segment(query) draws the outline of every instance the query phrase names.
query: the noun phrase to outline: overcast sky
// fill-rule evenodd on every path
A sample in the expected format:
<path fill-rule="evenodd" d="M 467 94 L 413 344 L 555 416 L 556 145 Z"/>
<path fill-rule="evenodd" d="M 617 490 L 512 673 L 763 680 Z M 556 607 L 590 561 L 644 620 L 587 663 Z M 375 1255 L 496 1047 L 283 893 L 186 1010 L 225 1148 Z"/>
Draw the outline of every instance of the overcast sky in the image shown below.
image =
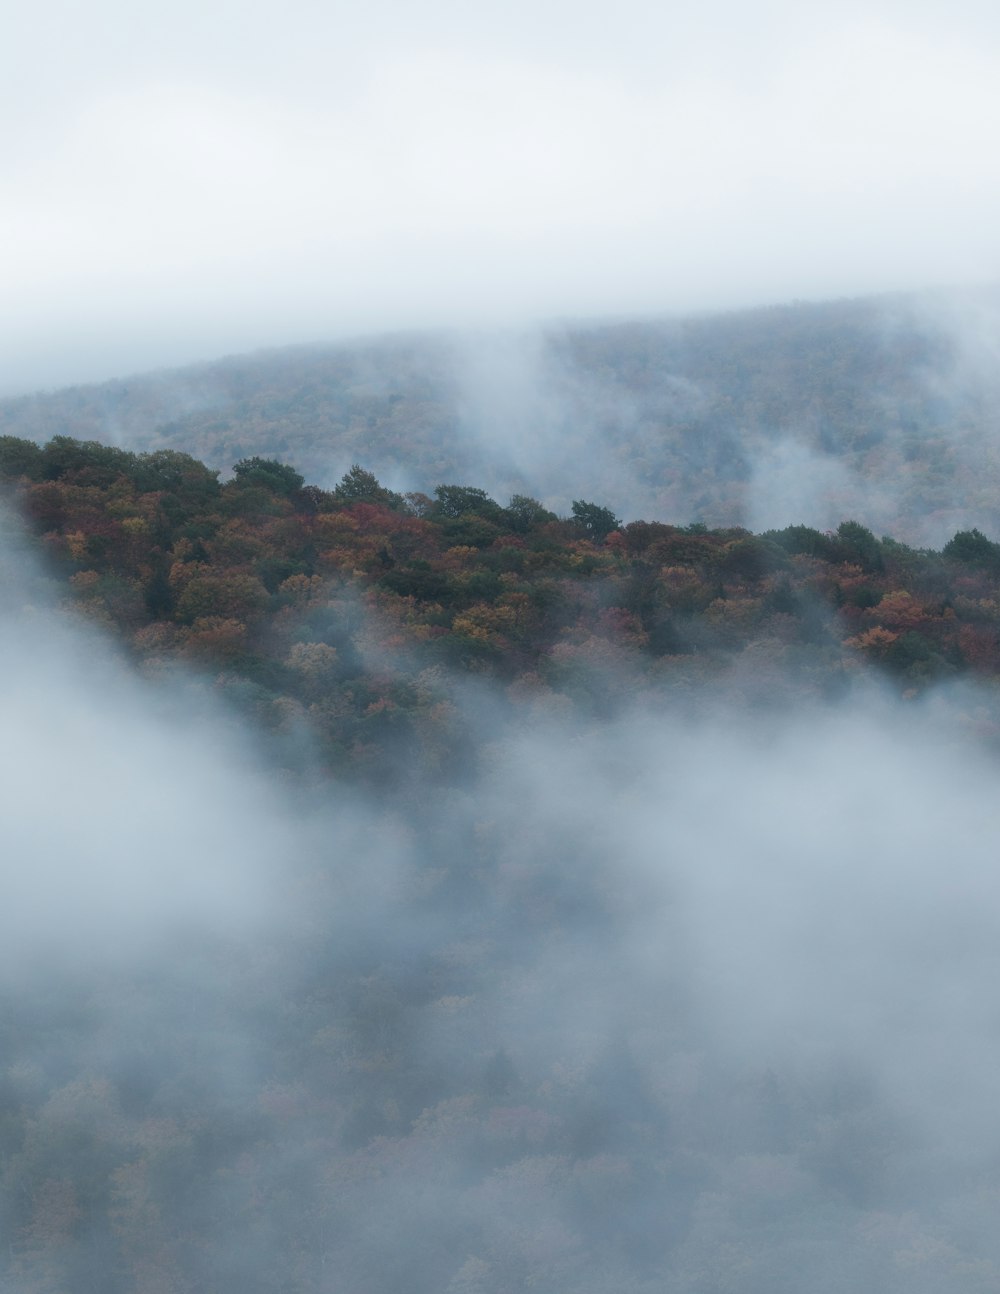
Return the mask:
<path fill-rule="evenodd" d="M 703 309 L 996 278 L 1000 221 L 1000 14 L 993 3 L 874 0 L 834 5 L 797 0 L 709 0 L 697 7 L 654 0 L 505 0 L 354 0 L 154 0 L 43 0 L 6 7 L 0 69 L 0 392 L 95 378 L 258 346 L 403 327 Z"/>

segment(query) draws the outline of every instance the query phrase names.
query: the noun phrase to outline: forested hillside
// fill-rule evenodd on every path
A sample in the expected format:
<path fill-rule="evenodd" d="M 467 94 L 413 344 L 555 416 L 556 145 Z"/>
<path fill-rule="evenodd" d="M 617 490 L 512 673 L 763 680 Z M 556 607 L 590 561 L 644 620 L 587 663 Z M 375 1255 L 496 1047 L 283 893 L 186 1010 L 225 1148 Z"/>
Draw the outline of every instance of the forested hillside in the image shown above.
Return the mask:
<path fill-rule="evenodd" d="M 796 1292 L 834 1270 L 834 1288 L 987 1294 L 1000 1278 L 989 1167 L 920 1103 L 943 1077 L 926 1058 L 923 1006 L 889 1053 L 863 1020 L 875 979 L 863 959 L 876 948 L 926 1003 L 965 984 L 942 969 L 953 930 L 962 933 L 962 966 L 983 970 L 977 933 L 951 904 L 982 875 L 976 837 L 951 862 L 940 894 L 918 853 L 947 847 L 938 815 L 920 815 L 941 794 L 969 821 L 983 814 L 962 750 L 996 743 L 1000 634 L 1000 547 L 977 530 L 956 533 L 941 551 L 916 550 L 847 519 L 829 533 L 800 524 L 765 533 L 618 517 L 603 499 L 576 498 L 560 517 L 526 493 L 499 501 L 478 485 L 439 483 L 427 493 L 398 493 L 357 464 L 326 490 L 280 460 L 253 454 L 234 463 L 231 479 L 176 449 L 136 452 L 60 436 L 44 444 L 3 436 L 0 469 L 43 572 L 29 588 L 9 579 L 7 614 L 38 643 L 4 669 L 16 692 L 34 679 L 22 731 L 43 744 L 39 775 L 20 776 L 30 752 L 11 751 L 12 817 L 22 853 L 66 816 L 62 880 L 7 931 L 8 950 L 40 923 L 3 986 L 2 1283 L 19 1294 L 100 1289 L 103 1294 L 320 1294 L 340 1290 L 423 1294 Z M 185 715 L 191 733 L 159 755 L 124 707 L 129 690 L 85 662 L 109 638 L 149 690 L 142 705 Z M 207 714 L 254 754 L 239 793 L 202 780 Z M 150 858 L 220 914 L 206 935 L 156 898 Z M 806 900 L 823 904 L 823 929 L 791 986 L 767 970 L 772 948 L 799 947 L 814 918 Z M 930 729 L 925 699 L 958 680 L 979 681 Z M 100 933 L 122 890 L 140 952 Z M 238 908 L 265 868 L 274 888 L 248 932 Z M 51 644 L 81 622 L 97 631 L 58 669 Z M 904 840 L 902 882 L 885 887 L 874 862 Z M 830 984 L 859 976 L 842 1021 L 830 1004 Z M 66 886 L 75 898 L 52 934 L 44 914 Z M 876 719 L 884 692 L 904 699 L 903 714 Z M 210 898 L 220 857 L 230 869 L 221 899 Z M 971 1046 L 955 1023 L 949 1047 L 967 1061 Z M 744 1041 L 751 1018 L 767 1044 Z"/>
<path fill-rule="evenodd" d="M 59 436 L 43 446 L 8 437 L 0 439 L 0 463 L 59 583 L 62 602 L 113 633 L 147 673 L 188 664 L 213 678 L 213 686 L 276 737 L 307 727 L 331 769 L 383 779 L 389 764 L 427 768 L 464 758 L 442 670 L 456 670 L 502 683 L 509 704 L 533 707 L 569 703 L 596 714 L 648 694 L 693 694 L 697 683 L 737 694 L 747 704 L 835 694 L 866 669 L 882 673 L 897 690 L 912 696 L 935 681 L 1000 676 L 1000 547 L 977 530 L 957 533 L 940 552 L 916 550 L 846 519 L 833 533 L 798 525 L 762 534 L 640 520 L 623 524 L 603 503 L 578 499 L 561 519 L 528 495 L 516 495 L 504 506 L 475 485 L 438 485 L 431 495 L 393 492 L 356 464 L 331 491 L 311 485 L 291 466 L 257 456 L 237 462 L 230 482 L 192 457 L 165 449 L 141 454 Z"/>
<path fill-rule="evenodd" d="M 171 447 L 225 471 L 239 458 L 260 456 L 294 462 L 310 480 L 329 488 L 358 460 L 395 488 L 428 491 L 442 481 L 472 479 L 498 497 L 528 492 L 556 510 L 569 511 L 568 487 L 605 500 L 627 520 L 653 516 L 717 526 L 835 525 L 846 516 L 905 541 L 939 547 L 959 528 L 1000 532 L 1000 467 L 996 447 L 996 292 L 963 297 L 891 298 L 789 306 L 662 322 L 554 328 L 539 334 L 479 337 L 421 336 L 268 353 L 0 403 L 0 433 L 41 441 L 64 434 L 144 451 Z"/>

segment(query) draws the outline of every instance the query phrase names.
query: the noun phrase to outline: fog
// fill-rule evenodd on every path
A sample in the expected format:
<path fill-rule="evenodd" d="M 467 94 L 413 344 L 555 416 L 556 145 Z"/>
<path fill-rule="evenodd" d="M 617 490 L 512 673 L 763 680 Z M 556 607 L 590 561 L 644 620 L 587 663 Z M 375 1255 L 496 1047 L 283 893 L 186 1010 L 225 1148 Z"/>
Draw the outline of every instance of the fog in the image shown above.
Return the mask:
<path fill-rule="evenodd" d="M 541 692 L 533 709 L 513 711 L 487 687 L 439 675 L 437 682 L 475 736 L 476 758 L 446 786 L 421 768 L 391 797 L 288 777 L 279 759 L 191 674 L 138 679 L 99 631 L 72 620 L 8 523 L 5 528 L 3 942 L 5 1168 L 0 1183 L 4 1286 L 21 1294 L 41 1289 L 291 1291 L 653 1291 L 988 1291 L 1000 1273 L 994 1206 L 999 1143 L 994 1114 L 1000 1028 L 992 992 L 1000 944 L 1000 888 L 995 867 L 997 754 L 975 736 L 980 697 L 961 688 L 905 703 L 861 680 L 833 703 L 738 704 L 725 686 L 631 708 L 608 677 L 604 718 L 576 714 Z"/>
<path fill-rule="evenodd" d="M 267 740 L 231 707 L 212 672 L 135 665 L 101 624 L 80 619 L 7 509 L 0 525 L 0 708 L 4 722 L 0 831 L 0 1283 L 14 1294 L 273 1294 L 502 1294 L 535 1288 L 561 1294 L 993 1293 L 1000 1283 L 995 1078 L 1000 1061 L 997 759 L 988 692 L 953 685 L 905 701 L 859 673 L 826 702 L 785 687 L 776 670 L 633 699 L 626 677 L 595 661 L 593 713 L 539 685 L 531 702 L 442 669 L 419 676 L 453 718 L 457 767 L 404 766 L 379 790 L 327 777 L 302 722 Z M 0 395 L 98 379 L 265 346 L 434 327 L 469 481 L 503 497 L 523 490 L 561 512 L 582 495 L 630 517 L 770 527 L 847 519 L 938 546 L 962 525 L 992 527 L 998 311 L 986 295 L 958 291 L 887 301 L 879 325 L 941 340 L 908 374 L 952 468 L 926 512 L 906 512 L 925 467 L 905 409 L 885 395 L 883 440 L 849 460 L 825 442 L 822 418 L 773 427 L 755 455 L 739 417 L 694 435 L 722 391 L 665 362 L 638 389 L 580 360 L 563 319 L 652 317 L 996 279 L 1000 189 L 990 161 L 1000 105 L 1000 18 L 984 3 L 932 4 L 702 6 L 696 16 L 645 3 L 494 8 L 381 0 L 354 14 L 306 2 L 128 7 L 102 0 L 12 13 L 0 58 Z M 164 420 L 232 401 L 220 377 L 164 380 Z M 341 597 L 359 658 L 391 675 L 418 669 Z M 96 435 L 128 445 L 134 433 L 107 392 L 95 396 Z M 687 474 L 670 475 L 658 458 L 664 424 L 678 428 Z M 721 501 L 692 486 L 735 458 L 737 486 Z M 384 481 L 431 488 L 396 461 Z"/>
<path fill-rule="evenodd" d="M 4 824 L 2 849 L 5 899 L 0 922 L 3 973 L 7 982 L 45 970 L 128 964 L 162 954 L 161 943 L 198 937 L 219 927 L 248 938 L 280 915 L 281 899 L 276 858 L 283 844 L 281 807 L 255 754 L 244 747 L 204 689 L 192 678 L 154 687 L 138 680 L 105 633 L 77 621 L 69 610 L 54 603 L 55 591 L 4 503 L 0 575 L 3 590 L 2 671 Z"/>
<path fill-rule="evenodd" d="M 0 392 L 13 393 L 271 345 L 414 327 L 507 325 L 554 317 L 656 314 L 994 279 L 999 191 L 989 159 L 998 111 L 1000 27 L 991 7 L 969 0 L 948 7 L 887 1 L 822 8 L 775 0 L 752 9 L 724 0 L 689 13 L 639 0 L 620 5 L 507 5 L 502 12 L 440 0 L 413 6 L 387 0 L 350 13 L 309 3 L 126 6 L 104 0 L 85 11 L 62 1 L 13 14 L 0 65 L 0 279 L 3 283 Z"/>
<path fill-rule="evenodd" d="M 1000 298 L 993 287 L 889 295 L 858 301 L 694 317 L 681 321 L 598 327 L 558 327 L 467 332 L 453 337 L 450 354 L 460 468 L 500 498 L 527 492 L 565 516 L 574 497 L 598 498 L 622 517 L 744 526 L 756 533 L 802 523 L 827 531 L 849 518 L 908 543 L 940 549 L 958 531 L 975 527 L 997 534 L 1000 518 L 994 506 L 1000 475 L 995 419 L 1000 351 Z"/>

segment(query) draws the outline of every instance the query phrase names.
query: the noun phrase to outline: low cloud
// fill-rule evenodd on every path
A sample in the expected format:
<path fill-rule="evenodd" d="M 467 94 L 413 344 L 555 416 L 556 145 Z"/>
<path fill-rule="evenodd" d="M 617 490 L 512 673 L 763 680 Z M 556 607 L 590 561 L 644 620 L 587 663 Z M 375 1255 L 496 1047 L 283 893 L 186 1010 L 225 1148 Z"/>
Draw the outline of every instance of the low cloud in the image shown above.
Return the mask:
<path fill-rule="evenodd" d="M 729 3 L 680 21 L 639 2 L 627 6 L 609 32 L 574 11 L 511 24 L 435 6 L 416 24 L 392 4 L 334 25 L 312 6 L 262 7 L 236 24 L 180 7 L 152 29 L 106 0 L 86 20 L 65 11 L 58 36 L 42 19 L 22 18 L 0 105 L 9 120 L 2 198 L 7 316 L 0 390 L 24 390 L 262 346 L 408 327 L 521 324 L 542 318 L 725 308 L 791 298 L 818 298 L 988 278 L 996 273 L 997 184 L 986 166 L 997 109 L 997 28 L 979 5 L 965 4 L 947 20 L 890 2 L 818 16 L 780 2 L 747 20 Z"/>
<path fill-rule="evenodd" d="M 447 786 L 421 780 L 380 801 L 332 784 L 319 797 L 267 773 L 250 736 L 194 682 L 138 683 L 98 635 L 57 614 L 16 551 L 7 568 L 6 686 L 4 996 L 18 1006 L 5 1088 L 36 1113 L 2 1186 L 16 1236 L 6 1276 L 28 1291 L 44 1260 L 72 1279 L 120 1270 L 237 1291 L 291 1272 L 295 1289 L 325 1288 L 330 1270 L 359 1287 L 492 1294 L 532 1281 L 553 1290 L 696 1290 L 725 1279 L 726 1254 L 740 1253 L 739 1290 L 798 1289 L 804 1274 L 839 1292 L 877 1279 L 884 1290 L 985 1289 L 1000 1259 L 980 1195 L 996 1150 L 990 1078 L 999 1060 L 991 996 L 1000 930 L 1000 894 L 993 864 L 995 754 L 966 733 L 980 701 L 970 690 L 907 705 L 863 684 L 838 704 L 726 711 L 715 694 L 587 720 L 557 708 L 518 719 L 481 689 L 454 687 L 450 697 L 478 733 L 478 764 Z M 87 1227 L 51 1248 L 59 1209 L 86 1209 Z M 103 1181 L 115 1198 L 114 1224 L 80 1193 Z M 17 1201 L 18 1184 L 32 1183 L 31 1207 Z"/>

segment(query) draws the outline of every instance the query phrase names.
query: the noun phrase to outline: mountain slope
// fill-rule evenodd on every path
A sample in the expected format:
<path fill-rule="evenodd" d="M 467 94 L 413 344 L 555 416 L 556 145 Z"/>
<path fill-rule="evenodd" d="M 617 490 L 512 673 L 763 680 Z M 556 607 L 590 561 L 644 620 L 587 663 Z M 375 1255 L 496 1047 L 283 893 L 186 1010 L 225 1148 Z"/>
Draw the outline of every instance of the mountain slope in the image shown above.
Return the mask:
<path fill-rule="evenodd" d="M 253 453 L 292 461 L 311 479 L 330 486 L 356 460 L 396 488 L 427 490 L 444 480 L 475 480 L 500 497 L 529 489 L 551 507 L 567 510 L 566 481 L 625 515 L 763 528 L 803 522 L 828 528 L 848 516 L 912 542 L 939 545 L 961 527 L 1000 532 L 1000 462 L 996 447 L 997 386 L 991 347 L 1000 297 L 985 291 L 971 298 L 895 298 L 780 307 L 686 320 L 558 328 L 536 335 L 411 336 L 347 345 L 271 352 L 0 403 L 0 433 L 42 441 L 58 433 L 143 448 L 168 447 L 190 453 L 223 470 Z"/>

